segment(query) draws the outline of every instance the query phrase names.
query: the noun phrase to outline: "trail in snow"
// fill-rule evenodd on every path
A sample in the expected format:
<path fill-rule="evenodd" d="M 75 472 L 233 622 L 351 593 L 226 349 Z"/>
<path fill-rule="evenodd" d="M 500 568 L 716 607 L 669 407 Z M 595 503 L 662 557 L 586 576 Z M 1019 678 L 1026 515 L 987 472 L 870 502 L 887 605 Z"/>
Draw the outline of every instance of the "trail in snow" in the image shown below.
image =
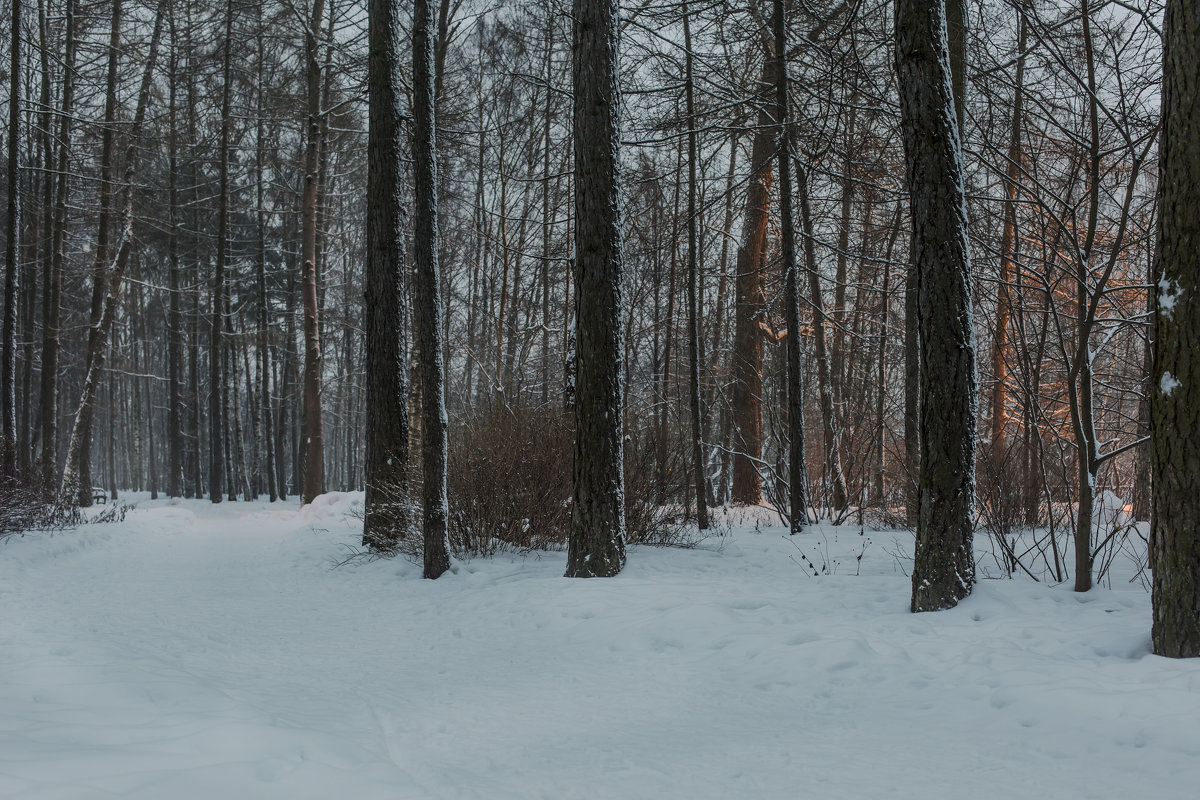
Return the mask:
<path fill-rule="evenodd" d="M 433 583 L 404 561 L 359 562 L 331 569 L 360 536 L 346 512 L 357 496 L 329 495 L 310 507 L 141 501 L 124 523 L 8 540 L 0 552 L 0 797 L 20 800 L 111 797 L 180 800 L 223 798 L 622 798 L 1103 798 L 1192 796 L 1200 782 L 1200 664 L 1149 655 L 1149 598 L 1140 587 L 1078 594 L 1025 581 L 981 581 L 974 595 L 952 612 L 908 614 L 909 582 L 887 550 L 912 548 L 902 533 L 873 532 L 860 575 L 809 576 L 793 559 L 796 542 L 813 560 L 827 554 L 853 566 L 864 539 L 847 527 L 787 539 L 783 529 L 739 524 L 729 538 L 690 550 L 633 548 L 626 571 L 613 580 L 562 579 L 564 553 L 473 561 Z"/>

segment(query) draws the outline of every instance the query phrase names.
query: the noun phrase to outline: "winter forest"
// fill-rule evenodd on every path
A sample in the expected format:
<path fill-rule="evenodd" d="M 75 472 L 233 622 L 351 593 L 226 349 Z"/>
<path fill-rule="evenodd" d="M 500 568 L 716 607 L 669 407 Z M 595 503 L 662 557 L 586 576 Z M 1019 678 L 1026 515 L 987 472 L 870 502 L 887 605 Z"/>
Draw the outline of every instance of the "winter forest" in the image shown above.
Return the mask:
<path fill-rule="evenodd" d="M 1177 795 L 1200 779 L 1200 671 L 1177 658 L 1200 656 L 1200 232 L 1200 4 L 1195 0 L 262 0 L 0 0 L 4 276 L 0 363 L 0 593 L 12 619 L 0 625 L 0 700 L 21 722 L 0 730 L 0 795 L 16 797 L 129 797 L 784 797 L 816 779 L 815 797 L 946 796 L 976 771 L 1001 770 L 1018 783 L 973 787 L 979 797 Z M 924 725 L 965 763 L 906 787 L 902 775 L 933 763 L 916 742 L 880 763 L 874 757 Z M 807 734 L 828 768 L 818 778 L 775 738 L 814 725 L 807 715 L 835 715 Z M 664 740 L 609 708 L 632 681 Z M 481 692 L 530 680 L 510 659 L 537 661 L 529 707 Z M 188 730 L 160 753 L 164 702 Z M 106 713 L 122 745 L 74 727 Z M 1047 777 L 1098 762 L 1098 786 Z M 505 735 L 509 723 L 540 746 L 524 750 Z M 302 659 L 279 643 L 293 634 L 311 648 Z M 100 664 L 99 696 L 77 698 Z M 576 702 L 584 715 L 571 726 L 555 715 Z M 732 736 L 711 754 L 703 731 Z M 363 650 L 358 625 L 386 641 Z M 414 710 L 407 693 L 441 698 Z"/>

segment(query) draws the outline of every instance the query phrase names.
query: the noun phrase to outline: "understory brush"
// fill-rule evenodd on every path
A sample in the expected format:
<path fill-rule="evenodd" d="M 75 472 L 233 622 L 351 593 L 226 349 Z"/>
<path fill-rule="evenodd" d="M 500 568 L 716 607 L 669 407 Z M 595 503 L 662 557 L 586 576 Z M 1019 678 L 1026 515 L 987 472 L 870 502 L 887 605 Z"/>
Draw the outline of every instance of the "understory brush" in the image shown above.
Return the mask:
<path fill-rule="evenodd" d="M 568 542 L 572 511 L 573 420 L 569 414 L 557 409 L 534 408 L 502 409 L 469 419 L 451 430 L 448 464 L 451 546 L 458 556 L 490 555 L 504 551 L 554 550 L 564 548 Z M 653 454 L 634 437 L 625 438 L 626 535 L 628 544 L 683 545 L 695 543 L 695 531 L 689 526 L 686 511 L 654 501 Z"/>
<path fill-rule="evenodd" d="M 123 521 L 127 512 L 133 507 L 126 504 L 111 504 L 97 514 L 90 516 L 77 506 L 44 502 L 42 489 L 21 482 L 0 487 L 0 540 L 29 533 L 62 531 L 86 524 L 102 524 Z"/>

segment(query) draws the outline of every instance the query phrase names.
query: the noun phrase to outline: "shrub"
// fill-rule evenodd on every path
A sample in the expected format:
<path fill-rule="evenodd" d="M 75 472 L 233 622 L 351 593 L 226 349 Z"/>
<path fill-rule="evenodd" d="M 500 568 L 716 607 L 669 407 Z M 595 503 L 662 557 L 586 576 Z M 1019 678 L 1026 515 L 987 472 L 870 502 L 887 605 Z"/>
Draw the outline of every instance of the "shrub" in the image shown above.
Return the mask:
<path fill-rule="evenodd" d="M 523 408 L 498 410 L 465 421 L 451 430 L 448 464 L 448 482 L 450 509 L 449 530 L 452 548 L 457 555 L 490 555 L 503 550 L 553 550 L 567 546 L 572 510 L 573 419 L 559 409 Z M 654 501 L 653 457 L 648 447 L 638 446 L 636 437 L 627 437 L 625 448 L 627 541 L 632 544 L 683 545 L 692 543 L 680 510 Z"/>

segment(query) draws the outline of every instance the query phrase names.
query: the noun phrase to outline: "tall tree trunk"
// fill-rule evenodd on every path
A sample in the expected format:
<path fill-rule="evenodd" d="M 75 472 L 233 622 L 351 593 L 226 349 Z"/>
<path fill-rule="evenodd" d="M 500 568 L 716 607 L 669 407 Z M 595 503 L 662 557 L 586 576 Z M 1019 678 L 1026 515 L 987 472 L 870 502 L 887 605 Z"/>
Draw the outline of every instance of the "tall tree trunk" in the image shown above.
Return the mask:
<path fill-rule="evenodd" d="M 619 162 L 620 144 L 620 91 L 618 61 L 619 0 L 574 0 L 573 60 L 576 251 L 575 279 L 577 358 L 572 516 L 566 573 L 567 577 L 606 577 L 618 574 L 625 564 L 625 522 L 622 411 L 624 406 L 623 365 L 622 277 Z"/>
<path fill-rule="evenodd" d="M 183 355 L 183 326 L 180 275 L 178 201 L 178 151 L 176 83 L 178 62 L 175 14 L 173 8 L 169 13 L 171 44 L 168 69 L 169 96 L 168 167 L 168 270 L 169 292 L 167 325 L 168 353 L 167 470 L 167 495 L 178 498 L 183 492 L 183 394 L 182 387 Z"/>
<path fill-rule="evenodd" d="M 1086 68 L 1088 120 L 1088 213 L 1085 240 L 1076 260 L 1076 350 L 1068 390 L 1069 405 L 1076 449 L 1077 499 L 1074 543 L 1076 561 L 1075 592 L 1087 592 L 1092 586 L 1092 544 L 1094 529 L 1093 514 L 1099 458 L 1094 420 L 1093 369 L 1090 336 L 1095 318 L 1091 300 L 1091 264 L 1098 230 L 1101 195 L 1100 179 L 1102 172 L 1098 101 L 1096 97 L 1095 57 L 1088 0 L 1081 0 L 1082 33 Z"/>
<path fill-rule="evenodd" d="M 437 163 L 433 44 L 433 23 L 428 0 L 415 0 L 413 16 L 414 191 L 415 197 L 416 318 L 418 322 L 422 400 L 423 527 L 424 533 L 424 578 L 436 579 L 450 568 L 447 486 L 447 416 L 444 401 L 444 373 L 440 324 L 442 299 L 440 295 Z"/>
<path fill-rule="evenodd" d="M 952 607 L 971 592 L 975 579 L 972 540 L 976 414 L 976 388 L 969 257 L 959 128 L 954 111 L 946 37 L 944 0 L 897 0 L 895 22 L 897 71 L 914 243 L 921 356 L 919 509 L 911 607 L 914 612 Z"/>
<path fill-rule="evenodd" d="M 212 503 L 221 503 L 225 471 L 224 438 L 227 426 L 224 411 L 224 395 L 228 390 L 221 379 L 224 356 L 222 337 L 226 287 L 225 282 L 229 243 L 229 168 L 232 127 L 231 109 L 232 95 L 232 64 L 234 5 L 233 0 L 228 0 L 226 9 L 223 66 L 222 111 L 219 162 L 219 197 L 217 247 L 214 277 L 210 330 L 209 427 L 210 440 L 209 481 L 209 495 Z"/>
<path fill-rule="evenodd" d="M 11 53 L 9 103 L 9 123 L 7 149 L 7 233 L 5 263 L 2 351 L 0 355 L 0 433 L 0 482 L 5 484 L 17 481 L 16 384 L 17 272 L 19 268 L 20 224 L 20 182 L 19 159 L 20 133 L 20 74 L 23 67 L 21 52 L 21 0 L 11 0 Z"/>
<path fill-rule="evenodd" d="M 40 208 L 42 233 L 31 237 L 31 257 L 26 266 L 26 301 L 24 311 L 22 389 L 21 407 L 24 419 L 18 425 L 22 446 L 20 452 L 21 461 L 19 468 L 24 480 L 32 484 L 42 477 L 35 473 L 36 455 L 41 424 L 35 417 L 32 399 L 35 345 L 37 340 L 35 317 L 37 305 L 36 286 L 39 263 L 42 277 L 42 322 L 43 338 L 47 322 L 46 305 L 50 301 L 54 221 L 54 202 L 56 179 L 54 166 L 53 103 L 50 61 L 51 40 L 45 0 L 37 0 L 40 79 L 38 138 L 38 163 L 41 174 L 39 181 L 42 194 Z"/>
<path fill-rule="evenodd" d="M 688 299 L 689 398 L 691 407 L 691 440 L 693 477 L 696 494 L 697 522 L 699 530 L 707 530 L 709 526 L 707 502 L 709 495 L 702 435 L 703 429 L 701 394 L 700 271 L 697 242 L 697 186 L 698 136 L 694 95 L 693 54 L 688 5 L 685 1 L 683 8 L 683 26 L 685 41 L 685 63 L 686 75 L 685 94 L 688 125 Z M 786 101 L 786 95 L 780 101 Z"/>
<path fill-rule="evenodd" d="M 369 0 L 369 98 L 367 255 L 365 307 L 366 329 L 366 453 L 363 545 L 386 550 L 408 534 L 408 445 L 409 435 L 405 313 L 403 306 L 406 282 L 402 225 L 405 214 L 401 182 L 402 134 L 399 84 L 400 44 L 396 5 L 390 0 Z"/>
<path fill-rule="evenodd" d="M 260 378 L 261 449 L 265 460 L 263 476 L 271 503 L 279 498 L 276 476 L 276 454 L 271 393 L 271 371 L 269 315 L 270 308 L 266 277 L 267 250 L 266 243 L 266 212 L 264 207 L 265 89 L 264 62 L 266 57 L 264 24 L 261 5 L 259 5 L 257 39 L 258 53 L 256 143 L 255 154 L 256 180 L 257 279 L 258 298 L 257 343 Z"/>
<path fill-rule="evenodd" d="M 1173 657 L 1200 657 L 1200 531 L 1196 523 L 1199 512 L 1196 487 L 1200 481 L 1200 363 L 1195 346 L 1200 339 L 1200 228 L 1196 223 L 1196 211 L 1200 204 L 1200 35 L 1200 5 L 1194 0 L 1168 0 L 1163 34 L 1164 48 L 1158 230 L 1156 336 L 1151 402 L 1153 493 L 1152 535 L 1153 601 L 1153 645 L 1156 654 Z"/>
<path fill-rule="evenodd" d="M 66 252 L 67 215 L 69 194 L 70 160 L 74 100 L 76 44 L 75 25 L 76 0 L 66 0 L 65 34 L 61 110 L 58 133 L 57 176 L 50 268 L 44 279 L 43 300 L 43 338 L 41 384 L 42 468 L 43 499 L 52 500 L 56 488 L 58 473 L 58 407 L 59 395 L 58 362 L 61 339 L 61 295 Z"/>
<path fill-rule="evenodd" d="M 808 519 L 804 444 L 802 346 L 800 328 L 799 286 L 792 201 L 792 182 L 790 158 L 790 105 L 786 58 L 787 48 L 787 27 L 784 0 L 774 0 L 772 27 L 774 32 L 776 71 L 776 103 L 779 116 L 777 155 L 780 186 L 781 247 L 785 277 L 785 294 L 787 330 L 786 352 L 787 368 L 787 408 L 789 435 L 788 478 L 789 510 L 789 527 L 792 534 L 801 532 Z"/>
<path fill-rule="evenodd" d="M 904 296 L 904 411 L 905 473 L 905 519 L 908 526 L 915 529 L 918 520 L 920 455 L 920 419 L 919 406 L 920 384 L 920 353 L 918 299 L 918 276 L 915 258 L 915 242 L 910 241 L 905 275 Z"/>
<path fill-rule="evenodd" d="M 756 505 L 762 502 L 762 484 L 759 469 L 763 446 L 763 327 L 766 312 L 765 283 L 765 255 L 775 137 L 772 129 L 777 115 L 774 109 L 774 100 L 765 100 L 759 110 L 751 148 L 750 173 L 741 243 L 737 254 L 735 271 L 735 330 L 732 357 L 732 420 L 735 432 L 731 500 L 738 505 Z M 775 59 L 767 53 L 759 80 L 759 91 L 766 98 L 772 97 L 776 87 Z"/>
<path fill-rule="evenodd" d="M 547 409 L 550 401 L 550 383 L 551 361 L 550 347 L 551 327 L 550 285 L 554 210 L 551 206 L 551 126 L 553 118 L 553 104 L 554 92 L 552 88 L 552 66 L 554 19 L 553 14 L 548 14 L 543 64 L 545 87 L 545 105 L 543 113 L 542 148 L 542 209 L 543 213 L 542 230 L 541 299 L 541 373 L 540 406 Z"/>
<path fill-rule="evenodd" d="M 656 319 L 656 323 L 662 330 L 663 341 L 661 369 L 656 371 L 659 383 L 657 393 L 657 417 L 656 467 L 658 471 L 656 483 L 656 505 L 666 505 L 670 470 L 669 442 L 670 380 L 673 368 L 673 356 L 676 284 L 678 253 L 678 229 L 681 176 L 684 151 L 680 148 L 675 174 L 671 221 L 669 229 L 670 249 L 669 267 L 666 284 L 667 305 L 665 319 Z"/>
<path fill-rule="evenodd" d="M 146 445 L 146 468 L 147 482 L 152 501 L 158 498 L 158 483 L 154 428 L 154 383 L 150 377 L 150 339 L 147 322 L 148 312 L 144 297 L 145 293 L 143 286 L 138 285 L 137 300 L 138 325 L 140 329 L 140 342 L 142 362 L 141 377 L 137 378 L 141 383 L 144 400 L 144 410 L 147 434 Z"/>
<path fill-rule="evenodd" d="M 324 491 L 323 438 L 321 400 L 320 394 L 323 362 L 320 338 L 317 265 L 318 207 L 321 131 L 322 66 L 319 60 L 319 45 L 325 0 L 314 0 L 309 28 L 306 33 L 305 54 L 308 110 L 302 200 L 301 269 L 301 293 L 304 311 L 304 372 L 303 376 L 304 420 L 302 504 L 307 504 Z"/>

